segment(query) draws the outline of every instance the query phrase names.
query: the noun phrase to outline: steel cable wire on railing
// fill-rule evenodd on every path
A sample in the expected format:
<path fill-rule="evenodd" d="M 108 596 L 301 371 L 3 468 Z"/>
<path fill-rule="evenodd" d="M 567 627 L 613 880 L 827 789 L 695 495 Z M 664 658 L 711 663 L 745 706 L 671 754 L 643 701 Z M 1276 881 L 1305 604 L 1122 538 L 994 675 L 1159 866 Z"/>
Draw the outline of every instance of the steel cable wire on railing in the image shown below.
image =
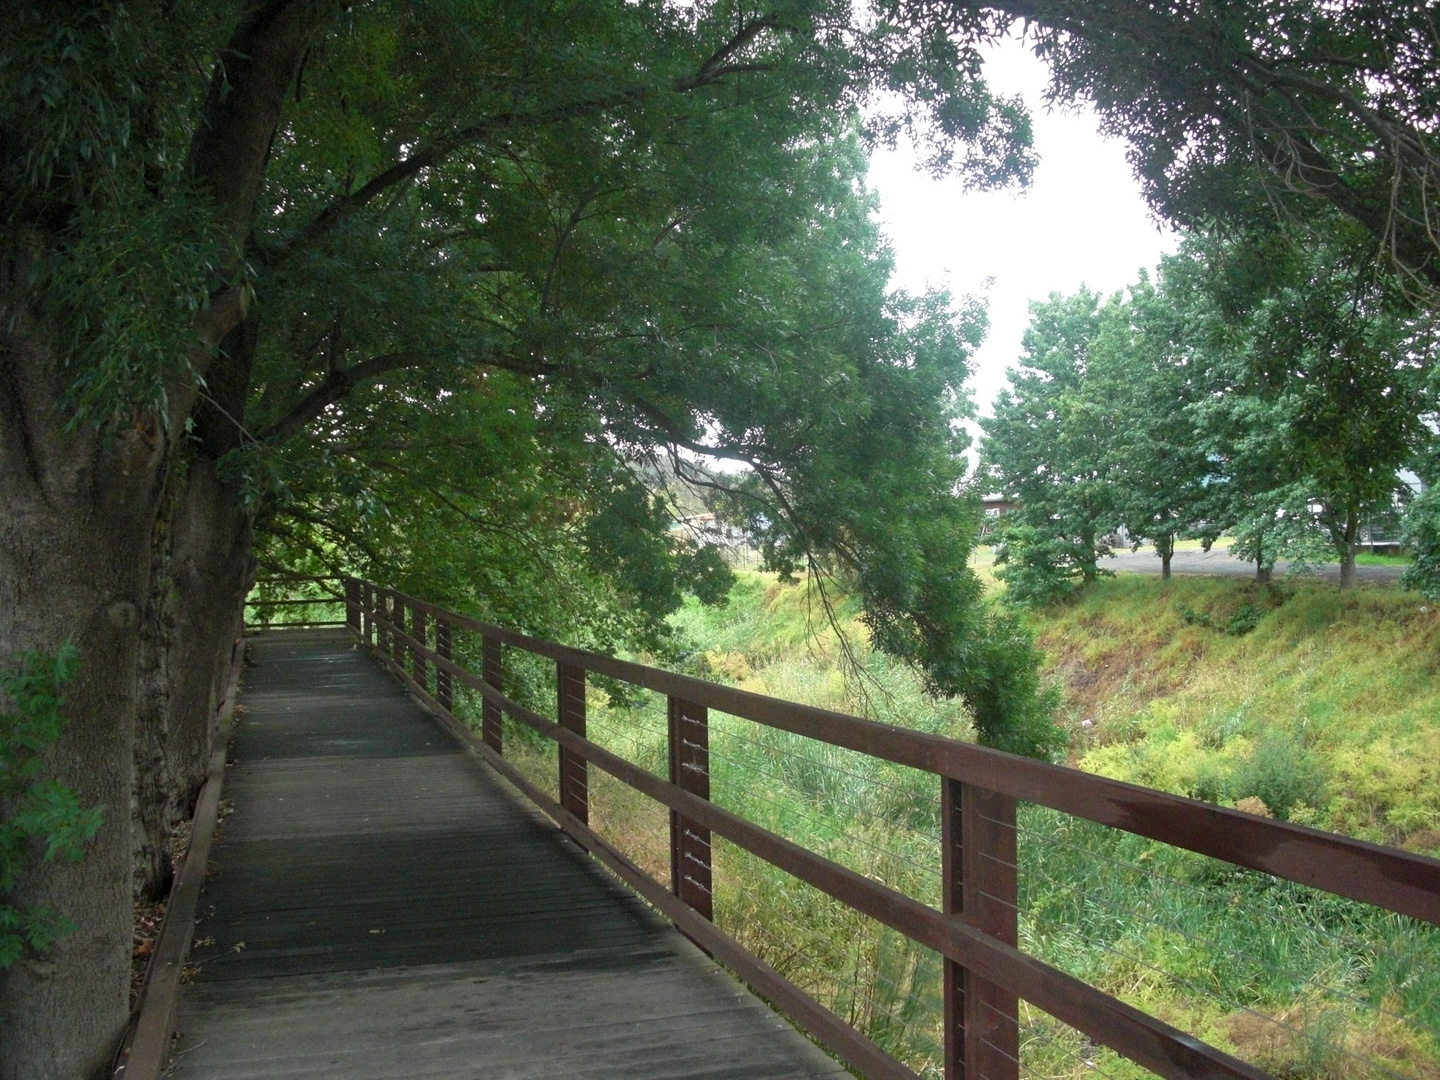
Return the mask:
<path fill-rule="evenodd" d="M 780 947 L 792 950 L 794 955 L 801 956 L 811 963 L 816 971 L 842 982 L 845 978 L 840 972 L 828 967 L 811 952 L 794 947 L 792 942 L 779 936 L 762 921 L 748 922 L 740 929 L 745 933 L 757 932 L 763 935 Z M 827 944 L 834 945 L 832 941 L 813 929 L 802 930 L 793 922 L 787 925 L 787 930 L 803 934 L 813 945 Z M 885 976 L 878 971 L 873 971 L 874 979 L 899 995 L 905 994 L 904 988 L 893 979 Z M 915 1001 L 916 1007 L 926 1012 L 937 1020 L 943 1020 L 943 1011 L 922 998 Z M 755 904 L 766 899 L 741 886 L 739 891 Z M 870 1003 L 883 1012 L 879 1004 L 872 999 Z M 883 934 L 882 930 L 877 927 L 876 934 Z"/>
<path fill-rule="evenodd" d="M 1414 1080 L 1406 1074 L 1398 1072 L 1373 1056 L 1361 1055 L 1304 1028 L 1259 1011 L 1239 1001 L 1216 994 L 1214 990 L 1180 973 L 1163 968 L 1111 942 L 1091 941 L 1088 948 L 1114 956 L 1137 968 L 1149 971 L 1192 992 L 1197 998 L 1211 1000 L 1233 1011 L 1246 1014 L 1316 1047 L 1322 1046 L 1343 1057 L 1358 1061 L 1382 1075 L 1399 1080 Z M 1147 914 L 1130 907 L 1123 913 L 1130 918 L 1140 918 L 1163 930 L 1168 930 L 1198 945 L 1215 948 L 1239 959 L 1245 958 L 1210 941 L 1197 939 L 1178 928 L 1169 926 Z M 1402 1023 L 1411 1023 L 1411 1018 L 1387 1011 L 1371 1002 L 1324 987 L 1325 992 L 1332 998 Z M 1076 891 L 1073 887 L 1056 881 L 1033 869 L 1029 872 L 1056 887 Z M 1022 933 L 1033 934 L 1033 930 L 1022 922 Z M 1272 967 L 1272 973 L 1283 975 L 1292 974 Z M 1047 951 L 1038 948 L 1036 955 L 1045 956 Z"/>
<path fill-rule="evenodd" d="M 780 936 L 763 922 L 745 924 L 744 932 L 758 934 L 772 943 L 783 955 L 770 961 L 774 966 L 796 973 L 790 961 L 796 958 L 803 959 L 821 979 L 802 979 L 802 983 L 808 983 L 813 993 L 831 999 L 833 1007 L 843 1003 L 840 999 L 846 996 L 857 997 L 870 1009 L 870 1015 L 884 1018 L 923 1043 L 925 1056 L 937 1062 L 943 1052 L 940 1043 L 911 1022 L 897 1016 L 871 994 L 856 987 L 854 967 L 845 971 L 837 970 L 820 959 L 810 950 L 785 937 Z M 872 967 L 866 973 L 877 983 L 891 991 L 896 999 L 911 998 L 905 988 Z M 934 1020 L 943 1023 L 943 1013 L 921 998 L 914 1003 Z M 835 944 L 812 929 L 801 932 L 813 946 Z M 765 899 L 746 889 L 740 888 L 753 904 L 765 903 Z M 825 995 L 822 985 L 825 981 L 835 989 Z M 794 922 L 787 925 L 787 930 L 798 931 Z M 907 1055 L 912 1062 L 917 1059 L 913 1051 Z M 857 1018 L 853 1012 L 848 1022 L 854 1022 Z"/>
<path fill-rule="evenodd" d="M 1117 957 L 1138 968 L 1154 973 L 1175 984 L 1195 992 L 1196 996 L 1219 1001 L 1234 1011 L 1243 1013 L 1314 1045 L 1322 1045 L 1344 1056 L 1364 1061 L 1368 1066 L 1398 1080 L 1407 1080 L 1405 1074 L 1395 1072 L 1373 1058 L 1356 1054 L 1332 1042 L 1322 1041 L 1306 1030 L 1250 1008 L 1217 998 L 1209 989 L 1183 976 L 1147 961 L 1112 944 L 1100 943 L 1092 946 L 1097 950 Z"/>
<path fill-rule="evenodd" d="M 901 854 L 893 849 L 882 847 L 866 840 L 853 838 L 855 842 L 878 854 L 892 858 L 936 879 L 937 883 L 940 875 L 939 870 L 934 867 L 922 864 Z M 783 814 L 776 816 L 782 818 L 788 816 L 800 819 L 820 828 L 833 830 L 836 823 L 832 821 L 827 821 L 787 804 Z M 741 768 L 742 764 L 715 750 L 712 745 L 710 753 L 712 758 Z M 784 783 L 780 779 L 762 771 L 761 776 L 779 783 Z M 760 800 L 768 805 L 778 805 L 778 800 L 773 797 Z M 719 798 L 712 798 L 719 805 L 724 805 L 726 800 Z"/>
<path fill-rule="evenodd" d="M 914 801 L 916 793 L 880 777 L 869 776 L 829 763 L 822 762 L 792 750 L 783 751 L 787 759 L 798 761 L 857 780 L 868 787 L 878 787 L 888 790 L 906 802 Z M 773 748 L 754 736 L 744 735 L 732 728 L 725 731 L 726 736 L 753 746 L 768 757 Z M 938 824 L 931 833 L 922 833 L 911 825 L 900 825 L 916 835 L 937 843 L 939 839 Z M 784 733 L 788 738 L 796 740 L 804 738 L 788 733 Z M 753 726 L 754 722 L 735 717 L 743 722 Z"/>
<path fill-rule="evenodd" d="M 1091 861 L 1102 861 L 1111 866 L 1123 868 L 1146 880 L 1161 878 L 1178 887 L 1189 891 L 1203 901 L 1211 899 L 1214 895 L 1203 886 L 1161 871 L 1154 867 L 1145 867 L 1112 855 L 1101 855 L 1092 850 L 1021 824 L 1005 826 L 1017 830 L 1019 836 L 1029 836 L 1046 845 L 1062 848 L 1082 856 Z M 1153 840 L 1143 841 L 1156 847 L 1174 851 L 1185 858 L 1201 860 L 1224 867 L 1227 874 L 1248 877 L 1255 874 L 1256 879 L 1273 881 L 1279 886 L 1293 890 L 1301 890 L 1323 897 L 1334 895 L 1279 877 L 1241 867 Z M 1311 924 L 1314 932 L 1359 949 L 1373 948 L 1373 943 L 1338 933 L 1330 928 Z M 1121 837 L 1127 835 L 1093 822 L 1073 819 L 1079 827 L 1093 830 L 1106 829 L 1107 834 Z M 1043 807 L 1031 806 L 1030 811 L 1050 815 L 1059 813 Z"/>

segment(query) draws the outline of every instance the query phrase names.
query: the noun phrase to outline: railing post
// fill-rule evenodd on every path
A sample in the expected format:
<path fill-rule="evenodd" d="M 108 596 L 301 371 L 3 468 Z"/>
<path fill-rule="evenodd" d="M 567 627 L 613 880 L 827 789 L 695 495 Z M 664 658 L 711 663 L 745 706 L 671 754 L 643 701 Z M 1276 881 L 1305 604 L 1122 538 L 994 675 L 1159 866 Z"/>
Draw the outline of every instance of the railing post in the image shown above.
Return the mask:
<path fill-rule="evenodd" d="M 703 917 L 714 921 L 711 840 L 710 830 L 671 810 L 670 815 L 671 865 L 671 891 Z M 702 706 L 670 695 L 668 704 L 669 780 L 686 791 L 706 800 L 710 798 L 708 742 L 708 710 Z"/>
<path fill-rule="evenodd" d="M 961 915 L 967 923 L 1008 944 L 1018 945 L 1018 900 L 1016 866 L 1016 804 L 1014 798 L 942 776 L 942 872 L 944 912 Z M 1019 1074 L 1018 1001 L 1015 996 L 947 959 L 944 963 L 945 1080 L 1016 1080 Z"/>
<path fill-rule="evenodd" d="M 375 591 L 376 631 L 376 647 L 382 660 L 388 656 L 390 637 L 389 629 L 390 605 L 389 597 L 383 587 L 377 587 Z"/>
<path fill-rule="evenodd" d="M 399 595 L 392 594 L 392 621 L 394 632 L 391 638 L 391 651 L 390 658 L 398 669 L 403 673 L 405 666 L 405 661 L 406 648 L 400 636 L 405 630 L 405 606 Z"/>
<path fill-rule="evenodd" d="M 445 710 L 453 711 L 453 691 L 451 675 L 449 671 L 437 664 L 436 677 L 436 699 Z M 437 617 L 436 624 L 436 653 L 445 660 L 453 660 L 453 649 L 450 623 L 445 619 Z"/>
<path fill-rule="evenodd" d="M 503 692 L 502 644 L 498 639 L 484 637 L 482 649 L 482 680 L 496 690 Z M 486 699 L 482 703 L 482 736 L 485 743 L 497 753 L 503 753 L 502 729 L 502 714 L 499 706 Z"/>
<path fill-rule="evenodd" d="M 428 664 L 420 648 L 427 647 L 427 616 L 425 610 L 417 608 L 413 611 L 411 635 L 417 644 L 411 648 L 412 676 L 422 690 L 428 691 Z"/>
<path fill-rule="evenodd" d="M 360 586 L 361 604 L 361 630 L 363 643 L 368 647 L 373 644 L 374 630 L 374 595 L 370 582 L 362 582 Z"/>
<path fill-rule="evenodd" d="M 586 735 L 586 681 L 584 668 L 558 661 L 557 666 L 557 721 L 559 725 L 581 736 Z M 560 800 L 562 807 L 583 823 L 588 823 L 588 765 L 584 759 L 561 746 L 558 755 Z"/>
<path fill-rule="evenodd" d="M 344 580 L 344 589 L 347 627 L 358 635 L 361 629 L 360 584 L 352 577 L 347 576 Z"/>

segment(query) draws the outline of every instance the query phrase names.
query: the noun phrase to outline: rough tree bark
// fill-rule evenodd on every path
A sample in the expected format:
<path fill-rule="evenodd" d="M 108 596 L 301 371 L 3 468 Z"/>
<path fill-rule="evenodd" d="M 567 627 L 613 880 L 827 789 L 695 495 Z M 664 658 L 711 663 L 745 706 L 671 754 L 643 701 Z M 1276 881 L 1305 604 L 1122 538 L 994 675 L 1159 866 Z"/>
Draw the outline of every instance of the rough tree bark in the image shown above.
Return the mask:
<path fill-rule="evenodd" d="M 76 790 L 85 805 L 101 805 L 105 822 L 80 863 L 47 863 L 23 879 L 12 903 L 45 903 L 69 915 L 80 927 L 42 957 L 28 957 L 5 971 L 0 986 L 0 1076 L 8 1080 L 70 1080 L 94 1076 L 107 1065 L 108 1052 L 126 1022 L 131 914 L 130 807 L 138 627 L 149 584 L 151 536 L 167 450 L 157 421 L 140 422 L 109 441 L 93 429 L 69 433 L 58 405 L 66 377 L 25 299 L 28 266 L 0 255 L 0 305 L 11 318 L 9 332 L 0 338 L 0 516 L 0 655 L 6 663 L 22 649 L 53 653 L 68 637 L 80 649 L 81 669 L 65 695 L 69 727 L 50 757 L 51 776 Z"/>
<path fill-rule="evenodd" d="M 23 881 L 16 902 L 48 902 L 69 914 L 80 927 L 42 958 L 30 957 L 4 971 L 0 987 L 0 1080 L 86 1080 L 104 1075 L 127 1016 L 134 857 L 132 810 L 136 721 L 144 701 L 147 739 L 158 729 L 165 739 L 157 783 L 186 788 L 206 747 L 221 639 L 230 635 L 248 567 L 249 526 L 228 486 L 201 453 L 181 475 L 170 470 L 196 395 L 175 389 L 167 418 L 142 409 L 120 432 L 68 431 L 59 405 L 71 377 L 34 314 L 27 259 L 54 240 L 49 225 L 37 221 L 29 249 L 0 254 L 0 471 L 0 664 L 22 649 L 52 652 L 68 637 L 80 648 L 81 671 L 67 693 L 68 730 L 52 753 L 53 776 L 105 810 L 105 823 L 79 864 L 46 864 Z M 336 0 L 252 0 L 244 5 L 197 119 L 188 165 L 191 175 L 210 191 L 221 223 L 243 247 L 273 134 L 305 50 L 339 6 Z M 249 361 L 211 351 L 244 319 L 243 291 L 234 288 L 197 317 L 197 345 L 190 362 L 211 383 L 247 383 Z M 166 594 L 152 597 L 156 566 L 164 567 Z M 141 677 L 142 624 L 146 626 L 146 675 Z"/>
<path fill-rule="evenodd" d="M 1353 588 L 1356 581 L 1356 554 L 1360 520 L 1358 510 L 1352 507 L 1347 510 L 1343 533 L 1340 539 L 1340 586 L 1342 590 Z"/>
<path fill-rule="evenodd" d="M 141 635 L 140 694 L 135 747 L 135 898 L 152 899 L 165 895 L 174 876 L 169 843 L 176 825 L 190 818 L 204 778 L 234 638 L 239 633 L 244 597 L 254 577 L 249 515 L 243 510 L 234 484 L 221 479 L 212 458 L 192 453 L 186 463 L 171 470 L 173 491 L 163 504 L 155 528 L 161 539 L 154 554 L 154 571 Z"/>
<path fill-rule="evenodd" d="M 169 842 L 175 825 L 191 817 L 210 755 L 218 703 L 224 691 L 232 644 L 241 627 L 244 599 L 254 579 L 252 516 L 244 507 L 237 481 L 222 475 L 221 458 L 241 445 L 243 433 L 236 418 L 243 417 L 257 334 L 254 318 L 242 322 L 220 345 L 220 362 L 212 371 L 206 398 L 197 404 L 183 462 L 173 468 L 156 529 L 155 570 L 142 635 L 141 685 L 143 698 L 137 724 L 135 794 L 135 892 L 137 899 L 163 896 L 173 875 Z"/>

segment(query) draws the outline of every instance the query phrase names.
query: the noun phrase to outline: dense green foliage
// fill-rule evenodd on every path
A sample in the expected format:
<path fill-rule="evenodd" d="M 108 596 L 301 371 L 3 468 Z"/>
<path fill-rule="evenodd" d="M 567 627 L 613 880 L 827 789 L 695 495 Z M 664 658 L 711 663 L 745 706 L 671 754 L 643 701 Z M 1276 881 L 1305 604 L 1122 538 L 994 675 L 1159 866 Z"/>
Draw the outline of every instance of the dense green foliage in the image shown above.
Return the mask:
<path fill-rule="evenodd" d="M 1440 600 L 1440 499 L 1433 485 L 1411 504 L 1406 515 L 1402 540 L 1413 556 L 1413 563 L 1403 572 L 1401 581 L 1404 587 L 1418 591 L 1431 600 Z"/>
<path fill-rule="evenodd" d="M 984 420 L 986 465 L 1004 492 L 1018 500 L 1019 508 L 1007 516 L 1000 575 L 1010 587 L 1010 598 L 1022 603 L 1045 603 L 1066 594 L 1074 577 L 1084 585 L 1098 578 L 1097 558 L 1109 552 L 1103 535 L 1113 529 L 1116 515 L 1113 445 L 1117 436 L 1115 417 L 1084 392 L 1094 385 L 1085 379 L 1091 366 L 1090 349 L 1102 322 L 1099 297 L 1083 289 L 1073 297 L 1032 304 L 1032 322 L 1023 339 L 1020 367 L 1011 371 L 1011 386 L 997 397 L 993 418 Z"/>
<path fill-rule="evenodd" d="M 47 216 L 63 223 L 31 286 L 68 374 L 72 419 L 149 433 L 196 425 L 195 446 L 249 493 L 262 564 L 291 571 L 353 569 L 500 620 L 601 648 L 659 644 L 682 592 L 719 597 L 729 581 L 712 545 L 671 529 L 674 508 L 646 480 L 659 464 L 700 484 L 782 571 L 837 572 L 863 596 L 883 647 L 924 667 L 935 690 L 972 697 L 995 735 L 1043 722 L 1016 628 L 982 614 L 964 558 L 977 522 L 961 488 L 966 358 L 984 332 L 983 311 L 945 297 L 888 293 L 888 262 L 864 184 L 864 147 L 909 137 L 931 164 L 982 188 L 1024 182 L 1034 164 L 1024 109 L 985 88 L 977 47 L 992 31 L 981 18 L 943 19 L 891 4 L 860 12 L 832 0 L 795 0 L 759 14 L 733 4 L 453 2 L 368 4 L 322 12 L 268 151 L 249 221 L 214 211 L 187 171 L 207 144 L 195 121 L 208 61 L 229 29 L 206 5 L 25 5 L 7 14 L 1 125 L 16 145 L 0 177 L 14 240 Z M 246 317 L 213 351 L 197 347 L 194 333 L 224 301 Z M 737 462 L 743 479 L 721 483 L 694 461 Z M 208 109 L 241 83 L 218 69 Z M 262 32 L 269 15 L 254 14 L 235 33 Z"/>
<path fill-rule="evenodd" d="M 48 777 L 44 754 L 58 738 L 64 726 L 62 688 L 76 673 L 78 652 L 67 644 L 52 658 L 31 654 L 21 656 L 17 667 L 0 672 L 0 690 L 9 707 L 0 712 L 0 804 L 5 808 L 0 823 L 0 969 L 13 965 L 28 949 L 41 952 L 75 927 L 66 914 L 43 904 L 18 908 L 6 902 L 29 867 L 37 861 L 82 859 L 87 841 L 100 829 L 102 807 L 84 808 L 74 791 Z"/>
<path fill-rule="evenodd" d="M 1000 576 L 1018 603 L 1047 603 L 1097 579 L 1096 557 L 1106 552 L 1106 537 L 1123 531 L 1133 542 L 1150 541 L 1166 564 L 1176 538 L 1232 536 L 1232 554 L 1257 564 L 1263 575 L 1281 557 L 1300 563 L 1337 559 L 1347 585 L 1364 519 L 1409 492 L 1397 475 L 1433 438 L 1423 419 L 1435 408 L 1424 379 L 1436 347 L 1432 321 L 1360 261 L 1331 247 L 1303 250 L 1271 234 L 1225 237 L 1190 236 L 1177 255 L 1165 259 L 1155 286 L 1146 279 L 1104 303 L 1088 292 L 1035 304 L 1024 357 L 986 427 L 985 457 L 995 484 L 1020 502 L 1003 531 Z"/>
<path fill-rule="evenodd" d="M 871 220 L 862 144 L 915 126 L 933 105 L 937 130 L 989 149 L 952 163 L 983 185 L 1026 175 L 1023 120 L 1010 103 L 991 101 L 951 40 L 921 56 L 894 26 L 844 30 L 820 7 L 741 21 L 724 5 L 681 13 L 647 5 L 546 10 L 483 4 L 483 47 L 458 45 L 430 13 L 351 14 L 347 33 L 327 39 L 308 62 L 305 90 L 266 175 L 273 212 L 255 247 L 267 283 L 255 303 L 263 327 L 244 421 L 255 438 L 230 456 L 255 493 L 262 561 L 290 569 L 346 566 L 502 622 L 599 648 L 659 647 L 683 591 L 718 599 L 730 582 L 712 543 L 669 528 L 677 511 L 646 479 L 661 473 L 697 489 L 781 571 L 837 575 L 862 598 L 881 647 L 922 667 L 933 689 L 973 701 L 994 741 L 1024 751 L 1046 727 L 1030 657 L 1016 628 L 983 610 L 964 558 L 978 523 L 964 485 L 967 357 L 984 332 L 983 310 L 944 297 L 887 292 L 889 257 Z M 410 121 L 396 126 L 394 97 L 404 89 L 455 112 L 466 141 L 364 210 L 335 195 L 405 155 Z M 882 72 L 912 103 L 861 128 L 852 111 Z M 479 130 L 520 89 L 533 98 L 528 121 Z M 444 70 L 412 64 L 438 50 L 448 58 Z M 739 474 L 702 469 L 705 458 L 734 462 Z M 476 80 L 458 87 L 455 67 Z"/>

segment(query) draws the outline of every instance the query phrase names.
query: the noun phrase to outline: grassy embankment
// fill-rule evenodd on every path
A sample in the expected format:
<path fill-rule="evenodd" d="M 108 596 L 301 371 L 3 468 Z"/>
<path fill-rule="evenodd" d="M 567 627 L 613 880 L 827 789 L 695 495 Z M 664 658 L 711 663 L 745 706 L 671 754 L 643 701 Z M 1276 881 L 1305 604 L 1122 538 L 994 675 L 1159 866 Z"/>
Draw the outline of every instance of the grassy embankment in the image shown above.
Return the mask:
<path fill-rule="evenodd" d="M 1347 596 L 1322 583 L 1258 590 L 1237 581 L 1124 577 L 1106 582 L 1074 604 L 1034 618 L 1034 628 L 1066 693 L 1062 719 L 1072 736 L 1071 764 L 1118 777 L 1425 850 L 1440 844 L 1440 610 L 1406 593 L 1361 589 Z M 1034 807 L 1021 807 L 1021 940 L 1027 950 L 1145 1009 L 1287 1077 L 1440 1076 L 1440 937 L 1407 921 Z M 933 778 L 867 760 L 727 717 L 712 716 L 714 799 L 824 854 L 933 903 L 938 899 L 938 826 Z M 765 958 L 922 1072 L 934 1073 L 940 1029 L 938 960 L 721 842 L 716 849 L 717 918 Z M 867 652 L 852 610 L 840 611 L 869 674 L 846 677 L 837 640 L 805 590 L 744 573 L 726 609 L 687 608 L 676 621 L 695 644 L 694 670 L 749 689 L 965 738 L 969 728 L 961 708 L 927 701 L 907 672 Z M 592 779 L 592 818 L 663 880 L 668 871 L 665 813 L 611 781 Z M 1027 1074 L 1136 1076 L 1140 1071 L 1028 1008 L 1022 1035 Z M 664 771 L 664 703 L 653 699 L 606 706 L 603 693 L 592 693 L 591 733 L 661 775 Z M 553 790 L 553 757 L 534 749 L 527 766 Z"/>

